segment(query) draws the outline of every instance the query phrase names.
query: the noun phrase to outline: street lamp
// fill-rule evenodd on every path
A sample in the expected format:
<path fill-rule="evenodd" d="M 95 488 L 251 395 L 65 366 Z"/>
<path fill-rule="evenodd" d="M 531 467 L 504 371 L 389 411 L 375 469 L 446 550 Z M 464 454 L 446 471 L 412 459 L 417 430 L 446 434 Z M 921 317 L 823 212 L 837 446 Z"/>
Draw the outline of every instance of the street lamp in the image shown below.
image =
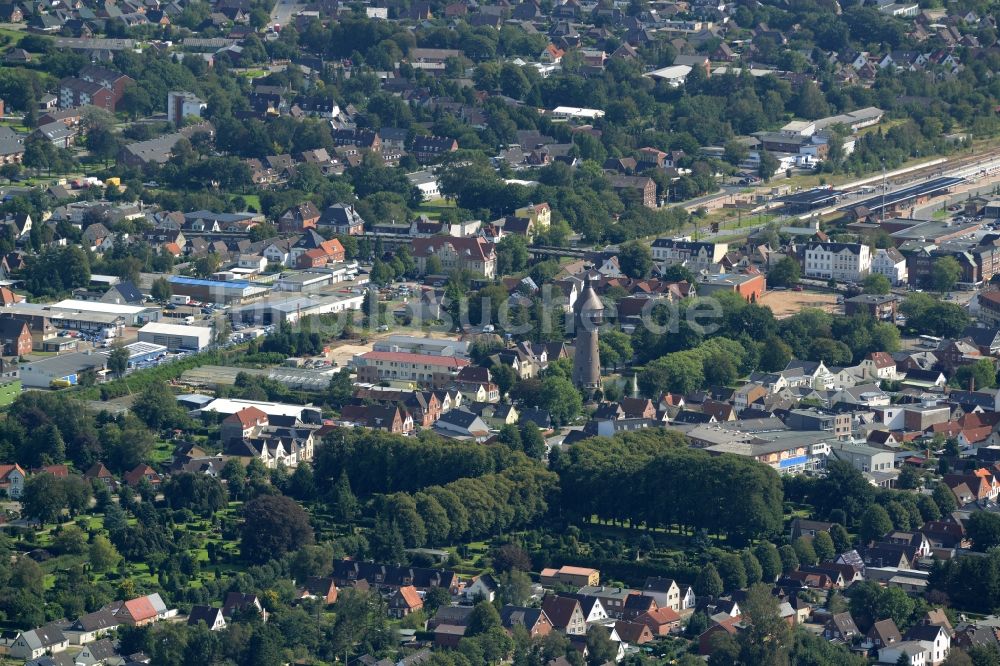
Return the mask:
<path fill-rule="evenodd" d="M 881 209 L 881 222 L 884 223 L 885 221 L 885 198 L 887 186 L 886 185 L 886 171 L 885 160 L 886 159 L 882 158 L 882 186 Z"/>

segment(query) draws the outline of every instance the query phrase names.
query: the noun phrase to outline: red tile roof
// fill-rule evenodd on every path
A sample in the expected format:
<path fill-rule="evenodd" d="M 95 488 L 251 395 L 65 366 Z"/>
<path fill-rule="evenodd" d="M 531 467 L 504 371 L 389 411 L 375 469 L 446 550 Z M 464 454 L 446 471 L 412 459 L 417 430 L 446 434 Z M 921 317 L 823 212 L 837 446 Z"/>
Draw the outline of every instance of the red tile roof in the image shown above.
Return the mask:
<path fill-rule="evenodd" d="M 141 464 L 124 474 L 124 480 L 130 485 L 134 485 L 140 482 L 145 476 L 155 476 L 156 472 L 149 465 Z"/>
<path fill-rule="evenodd" d="M 994 306 L 1000 307 L 1000 291 L 989 291 L 991 292 L 979 293 L 979 299 L 981 305 L 987 303 Z"/>
<path fill-rule="evenodd" d="M 677 612 L 668 607 L 662 607 L 655 610 L 646 612 L 636 618 L 636 622 L 657 626 L 679 622 L 681 618 Z"/>
<path fill-rule="evenodd" d="M 642 644 L 653 640 L 650 629 L 646 624 L 623 621 L 617 621 L 615 624 L 615 629 L 619 636 L 624 642 L 632 644 Z"/>
<path fill-rule="evenodd" d="M 141 622 L 150 619 L 155 618 L 157 614 L 149 599 L 144 596 L 124 602 L 123 607 L 134 622 Z"/>
<path fill-rule="evenodd" d="M 870 353 L 869 357 L 878 368 L 892 367 L 895 366 L 895 362 L 891 355 L 886 352 L 879 351 Z"/>
<path fill-rule="evenodd" d="M 410 609 L 420 607 L 423 605 L 423 601 L 419 595 L 419 594 L 414 586 L 406 586 L 398 588 L 399 595 Z"/>
<path fill-rule="evenodd" d="M 62 464 L 58 465 L 50 465 L 31 470 L 36 473 L 47 473 L 58 478 L 67 478 L 69 475 L 69 470 L 67 466 Z"/>
<path fill-rule="evenodd" d="M 984 426 L 964 429 L 961 431 L 970 444 L 978 443 L 987 440 L 991 435 L 993 431 L 992 426 Z"/>
<path fill-rule="evenodd" d="M 17 464 L 8 464 L 6 465 L 0 465 L 0 480 L 6 480 L 9 475 L 15 470 L 19 471 L 22 476 L 25 476 L 25 471 Z"/>
<path fill-rule="evenodd" d="M 253 427 L 262 421 L 267 423 L 267 414 L 258 408 L 251 406 L 243 409 L 227 417 L 223 422 L 230 423 L 239 423 L 245 428 Z"/>
<path fill-rule="evenodd" d="M 0 287 L 0 303 L 5 306 L 12 304 L 21 302 L 25 300 L 23 296 L 18 295 L 6 287 Z"/>

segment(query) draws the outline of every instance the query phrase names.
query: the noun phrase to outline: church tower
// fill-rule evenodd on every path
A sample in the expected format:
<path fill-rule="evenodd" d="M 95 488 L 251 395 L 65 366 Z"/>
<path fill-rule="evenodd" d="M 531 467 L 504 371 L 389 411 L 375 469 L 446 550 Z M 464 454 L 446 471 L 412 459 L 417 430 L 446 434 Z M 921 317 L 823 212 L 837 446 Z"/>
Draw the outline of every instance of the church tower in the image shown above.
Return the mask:
<path fill-rule="evenodd" d="M 586 277 L 582 292 L 574 304 L 574 323 L 576 331 L 572 380 L 577 387 L 591 393 L 601 387 L 601 379 L 598 340 L 598 328 L 603 322 L 603 314 L 604 306 L 591 285 L 589 277 Z"/>

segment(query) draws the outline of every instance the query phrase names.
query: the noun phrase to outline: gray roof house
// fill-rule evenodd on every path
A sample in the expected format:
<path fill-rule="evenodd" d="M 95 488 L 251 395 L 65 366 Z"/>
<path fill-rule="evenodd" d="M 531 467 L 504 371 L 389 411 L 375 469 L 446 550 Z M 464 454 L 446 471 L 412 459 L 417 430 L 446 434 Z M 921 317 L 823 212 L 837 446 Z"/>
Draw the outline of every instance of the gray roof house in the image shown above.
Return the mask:
<path fill-rule="evenodd" d="M 79 616 L 64 632 L 69 638 L 71 643 L 77 645 L 87 644 L 115 630 L 121 623 L 121 619 L 108 609 L 104 608 L 97 611 Z"/>
<path fill-rule="evenodd" d="M 442 415 L 434 425 L 434 430 L 444 436 L 452 438 L 470 438 L 478 440 L 485 440 L 489 435 L 489 426 L 477 415 L 463 409 L 454 409 Z"/>
<path fill-rule="evenodd" d="M 337 203 L 326 208 L 322 213 L 318 224 L 321 226 L 332 226 L 337 233 L 346 234 L 360 234 L 365 224 L 365 221 L 356 210 L 352 204 Z"/>
<path fill-rule="evenodd" d="M 102 296 L 101 301 L 107 303 L 135 305 L 143 303 L 145 299 L 142 293 L 135 284 L 135 283 L 129 280 L 117 284 L 113 286 Z"/>
<path fill-rule="evenodd" d="M 48 653 L 54 654 L 66 650 L 70 642 L 60 628 L 53 624 L 49 624 L 32 630 L 20 633 L 9 648 L 8 654 L 13 657 L 27 661 L 32 659 L 36 659 Z"/>
<path fill-rule="evenodd" d="M 94 666 L 100 664 L 105 664 L 109 660 L 117 656 L 117 652 L 113 643 L 109 639 L 105 638 L 86 645 L 83 649 L 75 658 L 74 663 L 78 665 L 87 666 Z"/>

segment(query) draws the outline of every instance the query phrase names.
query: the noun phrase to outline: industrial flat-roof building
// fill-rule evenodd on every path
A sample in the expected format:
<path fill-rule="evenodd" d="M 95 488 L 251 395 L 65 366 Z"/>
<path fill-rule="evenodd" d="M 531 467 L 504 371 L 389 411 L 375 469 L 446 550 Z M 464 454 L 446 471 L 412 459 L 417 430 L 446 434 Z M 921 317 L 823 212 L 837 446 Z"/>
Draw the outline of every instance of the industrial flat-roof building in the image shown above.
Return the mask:
<path fill-rule="evenodd" d="M 297 322 L 303 317 L 328 314 L 334 314 L 351 310 L 361 310 L 364 300 L 364 294 L 349 292 L 330 295 L 299 296 L 287 298 L 275 297 L 256 302 L 233 310 L 231 316 L 234 321 L 251 324 L 266 325 Z"/>
<path fill-rule="evenodd" d="M 282 366 L 266 369 L 207 365 L 185 371 L 180 378 L 183 382 L 193 385 L 214 387 L 235 385 L 238 374 L 263 377 L 279 382 L 294 390 L 322 391 L 327 388 L 334 374 L 339 371 L 347 372 L 346 368 L 330 368 L 323 370 L 318 370 L 303 368 L 295 368 Z"/>
<path fill-rule="evenodd" d="M 123 334 L 126 323 L 126 317 L 120 314 L 90 309 L 85 310 L 61 309 L 53 305 L 30 303 L 19 303 L 3 308 L 3 314 L 24 320 L 41 318 L 46 320 L 56 329 L 69 329 L 95 333 L 109 330 L 108 337 L 117 337 Z M 32 328 L 33 346 L 40 349 L 40 344 L 36 344 L 34 328 Z"/>
<path fill-rule="evenodd" d="M 79 382 L 80 375 L 89 370 L 100 372 L 106 368 L 107 357 L 99 353 L 78 352 L 51 357 L 20 365 L 20 376 L 24 386 L 34 388 L 49 388 L 55 380 L 63 380 L 74 386 Z"/>
<path fill-rule="evenodd" d="M 372 351 L 385 352 L 407 352 L 425 355 L 468 358 L 469 342 L 452 339 L 438 339 L 396 334 L 374 342 Z"/>
<path fill-rule="evenodd" d="M 729 273 L 704 275 L 699 277 L 696 285 L 698 296 L 707 296 L 722 291 L 737 293 L 746 301 L 755 302 L 764 295 L 766 287 L 766 278 L 762 273 L 754 272 L 752 273 Z"/>
<path fill-rule="evenodd" d="M 177 295 L 186 295 L 195 300 L 228 304 L 233 303 L 242 303 L 263 297 L 270 291 L 269 287 L 243 280 L 213 280 L 172 275 L 168 277 L 173 293 Z"/>
<path fill-rule="evenodd" d="M 210 344 L 212 335 L 212 329 L 200 326 L 192 326 L 155 322 L 150 322 L 138 331 L 138 341 L 162 345 L 171 351 L 184 350 L 200 351 Z"/>
<path fill-rule="evenodd" d="M 777 200 L 783 203 L 785 208 L 792 212 L 803 213 L 834 205 L 845 192 L 828 188 L 814 188 L 779 197 Z"/>
<path fill-rule="evenodd" d="M 159 307 L 151 307 L 102 302 L 98 301 L 86 301 L 71 299 L 67 299 L 48 306 L 53 310 L 77 313 L 108 314 L 120 316 L 128 326 L 140 325 L 146 322 L 159 320 L 160 311 Z"/>
<path fill-rule="evenodd" d="M 280 291 L 291 292 L 310 292 L 318 290 L 333 283 L 333 276 L 329 273 L 304 271 L 284 275 L 277 281 L 276 286 Z"/>
<path fill-rule="evenodd" d="M 831 449 L 830 442 L 835 439 L 829 432 L 813 433 L 797 431 L 784 431 L 750 435 L 736 432 L 730 434 L 726 441 L 705 447 L 706 452 L 716 455 L 727 453 L 752 458 L 777 470 L 782 473 L 796 473 L 822 466 Z"/>
<path fill-rule="evenodd" d="M 218 398 L 200 407 L 199 412 L 203 414 L 213 412 L 223 416 L 231 415 L 250 407 L 255 407 L 271 417 L 293 417 L 305 423 L 322 423 L 322 412 L 320 408 L 307 405 L 299 405 L 261 401 Z"/>
<path fill-rule="evenodd" d="M 163 345 L 146 342 L 136 342 L 123 346 L 129 352 L 128 367 L 133 368 L 141 366 L 163 356 L 167 353 L 167 347 Z M 102 355 L 110 358 L 111 350 L 107 349 L 99 352 Z"/>
<path fill-rule="evenodd" d="M 895 214 L 916 205 L 926 203 L 929 199 L 949 192 L 958 184 L 965 182 L 965 178 L 955 177 L 940 177 L 892 192 L 878 194 L 860 202 L 855 202 L 840 209 L 843 213 L 863 205 L 873 214 L 879 215 L 886 214 Z"/>

